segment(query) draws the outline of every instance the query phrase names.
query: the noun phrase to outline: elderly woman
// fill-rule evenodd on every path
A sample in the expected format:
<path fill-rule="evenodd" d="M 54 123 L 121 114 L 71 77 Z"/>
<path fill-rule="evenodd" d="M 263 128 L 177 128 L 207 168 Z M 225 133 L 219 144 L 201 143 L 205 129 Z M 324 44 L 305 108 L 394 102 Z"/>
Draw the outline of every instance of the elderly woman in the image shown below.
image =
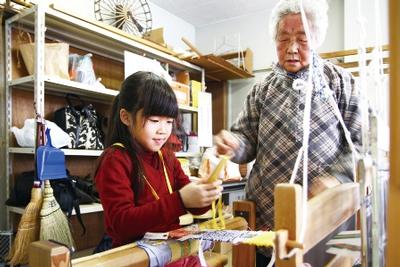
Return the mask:
<path fill-rule="evenodd" d="M 289 182 L 299 150 L 302 146 L 303 130 L 303 112 L 305 105 L 305 91 L 292 88 L 293 81 L 300 78 L 307 82 L 311 60 L 313 64 L 313 85 L 310 128 L 308 174 L 309 188 L 313 189 L 329 176 L 331 186 L 352 179 L 351 155 L 341 126 L 333 111 L 332 104 L 328 101 L 329 93 L 333 95 L 353 142 L 357 147 L 361 142 L 361 119 L 359 103 L 359 96 L 353 76 L 343 69 L 320 58 L 311 48 L 316 48 L 323 43 L 327 27 L 327 3 L 323 0 L 303 0 L 303 9 L 307 17 L 311 38 L 307 39 L 298 0 L 280 0 L 271 12 L 270 31 L 275 41 L 278 61 L 264 80 L 254 85 L 246 98 L 243 109 L 231 128 L 231 132 L 225 131 L 221 132 L 214 138 L 219 154 L 234 154 L 233 162 L 246 163 L 255 160 L 246 188 L 247 198 L 256 202 L 256 213 L 257 229 L 273 229 L 273 192 L 276 184 Z M 264 258 L 258 252 L 257 257 L 257 266 L 266 266 L 259 263 Z M 298 171 L 296 181 L 301 182 L 302 171 Z M 262 251 L 264 255 L 269 256 L 268 251 Z M 317 193 L 321 190 L 315 189 L 312 193 Z M 303 170 L 301 164 L 299 170 Z"/>

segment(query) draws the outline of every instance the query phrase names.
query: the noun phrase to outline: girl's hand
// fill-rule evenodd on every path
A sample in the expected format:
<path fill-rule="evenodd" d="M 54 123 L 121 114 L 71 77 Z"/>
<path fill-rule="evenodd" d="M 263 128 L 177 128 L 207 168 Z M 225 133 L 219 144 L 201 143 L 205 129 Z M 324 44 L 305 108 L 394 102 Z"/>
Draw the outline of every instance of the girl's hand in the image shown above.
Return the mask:
<path fill-rule="evenodd" d="M 238 149 L 240 145 L 239 141 L 233 134 L 228 131 L 224 130 L 222 130 L 218 135 L 214 136 L 214 145 L 216 146 L 216 150 L 218 154 L 223 155 L 234 155 L 236 150 Z"/>
<path fill-rule="evenodd" d="M 223 181 L 219 180 L 211 183 L 207 183 L 207 179 L 201 179 L 201 180 L 194 182 L 189 183 L 179 190 L 181 198 L 186 209 L 187 208 L 200 208 L 208 206 L 215 200 L 217 200 L 221 195 L 223 188 L 221 185 Z"/>

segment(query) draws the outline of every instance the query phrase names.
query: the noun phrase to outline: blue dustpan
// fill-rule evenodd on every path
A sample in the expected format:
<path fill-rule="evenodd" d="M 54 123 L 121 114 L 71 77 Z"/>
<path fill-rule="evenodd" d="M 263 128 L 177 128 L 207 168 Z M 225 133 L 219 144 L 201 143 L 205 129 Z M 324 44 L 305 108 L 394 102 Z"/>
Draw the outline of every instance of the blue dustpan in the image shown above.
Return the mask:
<path fill-rule="evenodd" d="M 52 146 L 50 134 L 50 129 L 46 129 L 46 135 L 47 141 L 46 145 L 38 147 L 36 156 L 37 160 L 37 175 L 40 180 L 49 180 L 54 179 L 63 178 L 67 177 L 65 163 L 65 157 L 64 152 L 59 149 Z"/>

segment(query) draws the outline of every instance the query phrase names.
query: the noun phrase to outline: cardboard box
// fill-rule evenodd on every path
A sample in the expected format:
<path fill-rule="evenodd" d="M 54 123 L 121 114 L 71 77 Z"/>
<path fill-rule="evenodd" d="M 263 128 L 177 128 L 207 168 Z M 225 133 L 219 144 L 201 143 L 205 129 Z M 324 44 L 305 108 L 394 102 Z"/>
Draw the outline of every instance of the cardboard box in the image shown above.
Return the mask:
<path fill-rule="evenodd" d="M 167 47 L 167 46 L 164 40 L 164 31 L 162 27 L 160 28 L 153 29 L 146 33 L 143 37 L 145 39 L 153 42 L 162 46 Z"/>
<path fill-rule="evenodd" d="M 178 103 L 178 104 L 185 105 L 189 106 L 190 102 L 190 88 L 189 86 L 178 82 L 172 81 L 171 86 L 173 90 L 175 93 Z"/>
<path fill-rule="evenodd" d="M 176 81 L 189 86 L 190 84 L 190 75 L 188 71 L 180 71 L 175 73 Z"/>

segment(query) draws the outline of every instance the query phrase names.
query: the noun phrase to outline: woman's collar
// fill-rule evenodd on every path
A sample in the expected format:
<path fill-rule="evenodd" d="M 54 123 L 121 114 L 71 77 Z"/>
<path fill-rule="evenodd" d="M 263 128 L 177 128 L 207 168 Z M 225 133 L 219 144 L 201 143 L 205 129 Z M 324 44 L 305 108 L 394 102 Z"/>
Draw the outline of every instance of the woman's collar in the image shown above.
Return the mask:
<path fill-rule="evenodd" d="M 311 52 L 313 57 L 313 84 L 315 89 L 314 90 L 315 92 L 319 92 L 324 91 L 323 88 L 325 87 L 324 76 L 324 61 L 319 55 L 314 52 Z M 292 73 L 285 70 L 279 63 L 275 63 L 272 67 L 273 72 L 274 72 L 281 76 L 289 78 L 293 80 L 300 79 L 306 81 L 308 80 L 309 74 L 309 70 L 310 66 L 307 66 L 295 73 Z"/>

